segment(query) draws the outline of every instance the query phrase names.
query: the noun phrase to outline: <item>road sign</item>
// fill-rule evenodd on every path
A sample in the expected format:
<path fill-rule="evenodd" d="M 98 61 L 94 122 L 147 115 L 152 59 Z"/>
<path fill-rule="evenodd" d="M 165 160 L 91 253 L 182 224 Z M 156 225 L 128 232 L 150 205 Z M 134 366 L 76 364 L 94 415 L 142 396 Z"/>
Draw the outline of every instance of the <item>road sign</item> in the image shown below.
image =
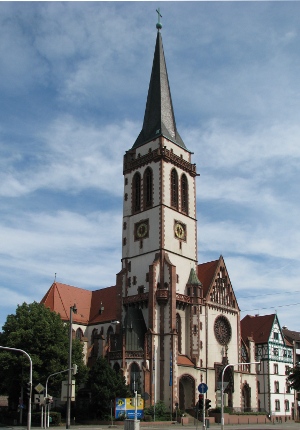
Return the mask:
<path fill-rule="evenodd" d="M 42 394 L 34 394 L 34 402 L 35 404 L 44 405 L 44 395 Z"/>
<path fill-rule="evenodd" d="M 198 385 L 198 389 L 199 393 L 204 394 L 207 392 L 208 388 L 208 387 L 205 383 L 201 383 Z"/>
<path fill-rule="evenodd" d="M 35 389 L 39 394 L 44 391 L 45 388 L 44 387 L 40 382 L 35 388 Z"/>

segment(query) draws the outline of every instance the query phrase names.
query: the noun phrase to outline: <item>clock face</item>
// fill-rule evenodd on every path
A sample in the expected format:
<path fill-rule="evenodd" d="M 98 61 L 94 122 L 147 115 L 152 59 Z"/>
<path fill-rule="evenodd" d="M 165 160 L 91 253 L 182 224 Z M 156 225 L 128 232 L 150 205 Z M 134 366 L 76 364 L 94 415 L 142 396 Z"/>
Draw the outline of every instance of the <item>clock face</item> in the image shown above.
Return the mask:
<path fill-rule="evenodd" d="M 137 239 L 141 239 L 144 238 L 148 236 L 148 221 L 144 221 L 137 224 L 136 225 L 136 237 Z"/>
<path fill-rule="evenodd" d="M 214 328 L 215 336 L 218 342 L 222 345 L 227 345 L 229 342 L 231 338 L 231 327 L 230 323 L 227 318 L 221 315 L 221 316 L 217 317 L 214 324 Z"/>
<path fill-rule="evenodd" d="M 185 240 L 186 238 L 186 228 L 185 224 L 176 221 L 175 224 L 174 229 L 175 237 L 179 239 Z"/>

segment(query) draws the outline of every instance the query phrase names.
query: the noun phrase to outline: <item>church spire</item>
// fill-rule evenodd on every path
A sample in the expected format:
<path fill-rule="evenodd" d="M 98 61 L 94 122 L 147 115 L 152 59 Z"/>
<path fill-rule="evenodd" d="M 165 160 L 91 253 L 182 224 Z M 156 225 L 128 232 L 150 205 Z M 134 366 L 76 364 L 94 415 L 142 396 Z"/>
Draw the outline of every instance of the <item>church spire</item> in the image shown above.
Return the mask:
<path fill-rule="evenodd" d="M 135 148 L 140 146 L 147 142 L 160 136 L 163 136 L 180 146 L 186 149 L 185 145 L 180 136 L 177 130 L 176 125 L 168 77 L 160 30 L 162 26 L 160 22 L 160 14 L 158 10 L 157 34 L 155 50 L 147 100 L 144 118 L 143 127 L 133 146 Z"/>

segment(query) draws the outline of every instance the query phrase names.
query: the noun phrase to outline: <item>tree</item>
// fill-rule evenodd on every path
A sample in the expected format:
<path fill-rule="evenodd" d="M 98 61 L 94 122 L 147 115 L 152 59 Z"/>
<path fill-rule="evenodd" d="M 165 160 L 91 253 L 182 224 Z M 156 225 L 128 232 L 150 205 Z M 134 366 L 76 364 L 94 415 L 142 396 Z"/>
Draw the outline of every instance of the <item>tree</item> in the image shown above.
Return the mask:
<path fill-rule="evenodd" d="M 290 387 L 298 391 L 300 391 L 300 364 L 298 363 L 291 371 L 287 379 L 291 383 Z"/>
<path fill-rule="evenodd" d="M 69 334 L 69 325 L 64 323 L 58 314 L 51 311 L 42 304 L 35 302 L 31 304 L 24 303 L 18 306 L 15 314 L 8 315 L 7 319 L 3 327 L 3 331 L 0 335 L 0 345 L 24 350 L 29 354 L 32 360 L 33 368 L 33 387 L 39 383 L 45 386 L 47 378 L 50 374 L 64 370 L 68 368 Z M 0 392 L 9 395 L 11 401 L 17 406 L 21 391 L 26 385 L 29 379 L 29 360 L 22 354 L 9 352 L 5 350 L 0 350 Z M 72 362 L 78 364 L 78 372 L 75 379 L 78 383 L 83 381 L 86 377 L 87 370 L 83 362 L 82 346 L 78 340 L 73 340 L 72 355 Z M 61 381 L 66 378 L 66 373 L 49 379 L 48 392 L 52 395 L 57 395 L 60 390 Z"/>
<path fill-rule="evenodd" d="M 117 397 L 129 397 L 129 389 L 123 376 L 112 369 L 106 359 L 102 357 L 99 357 L 96 362 L 93 368 L 90 370 L 87 385 L 91 393 L 91 415 L 98 418 L 102 418 L 107 414 L 109 414 L 111 401 L 112 401 Z"/>

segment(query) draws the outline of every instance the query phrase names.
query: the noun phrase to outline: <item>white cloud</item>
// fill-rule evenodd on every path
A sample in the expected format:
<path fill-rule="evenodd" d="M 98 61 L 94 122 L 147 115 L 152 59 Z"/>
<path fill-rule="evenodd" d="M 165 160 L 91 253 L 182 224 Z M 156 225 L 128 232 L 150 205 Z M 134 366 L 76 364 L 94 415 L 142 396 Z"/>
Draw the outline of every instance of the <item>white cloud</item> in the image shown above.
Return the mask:
<path fill-rule="evenodd" d="M 0 95 L 1 99 L 0 156 L 0 264 L 2 276 L 2 291 L 7 301 L 1 303 L 3 313 L 13 312 L 13 306 L 21 301 L 39 300 L 46 292 L 56 273 L 58 281 L 89 288 L 112 285 L 120 268 L 123 182 L 122 171 L 123 154 L 132 146 L 141 128 L 154 50 L 156 14 L 152 2 L 1 2 L 0 7 Z M 241 308 L 288 305 L 283 296 L 268 296 L 269 292 L 296 291 L 299 274 L 299 203 L 298 176 L 300 152 L 299 145 L 299 39 L 298 20 L 300 4 L 296 2 L 165 2 L 163 6 L 163 40 L 178 129 L 188 148 L 194 152 L 193 159 L 201 176 L 197 179 L 199 262 L 217 258 L 223 253 L 237 295 L 253 292 L 258 298 L 239 300 Z M 286 307 L 278 309 L 282 323 L 296 329 L 292 314 Z"/>

